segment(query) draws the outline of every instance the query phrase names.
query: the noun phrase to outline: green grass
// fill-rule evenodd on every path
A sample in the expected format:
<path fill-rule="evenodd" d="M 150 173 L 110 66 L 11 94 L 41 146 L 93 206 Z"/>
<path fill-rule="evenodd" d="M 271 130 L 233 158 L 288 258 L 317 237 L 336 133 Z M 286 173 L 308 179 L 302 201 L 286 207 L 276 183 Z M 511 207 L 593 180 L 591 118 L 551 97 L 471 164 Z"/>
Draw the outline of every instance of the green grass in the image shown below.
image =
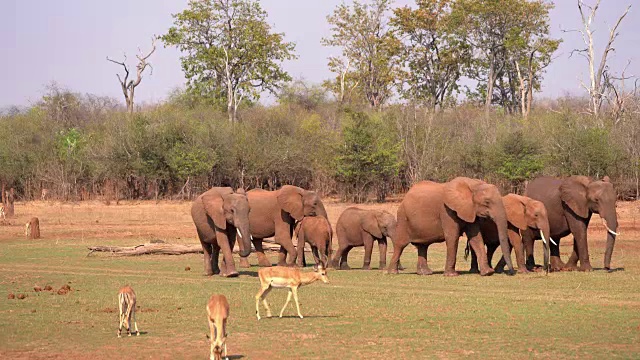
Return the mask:
<path fill-rule="evenodd" d="M 350 359 L 499 358 L 640 358 L 640 290 L 637 257 L 627 255 L 626 271 L 614 272 L 533 274 L 510 277 L 498 274 L 487 278 L 464 273 L 456 278 L 446 278 L 439 274 L 424 277 L 415 275 L 415 251 L 408 248 L 402 260 L 408 270 L 399 275 L 385 275 L 379 271 L 330 271 L 330 284 L 315 283 L 299 291 L 304 320 L 295 317 L 295 305 L 291 303 L 285 314 L 290 317 L 256 320 L 254 296 L 258 289 L 257 268 L 243 269 L 243 275 L 234 279 L 202 276 L 202 255 L 129 257 L 87 256 L 86 244 L 68 240 L 42 242 L 4 241 L 0 245 L 0 358 L 112 358 L 125 353 L 130 358 L 185 358 L 206 359 L 209 353 L 205 304 L 211 293 L 225 293 L 231 304 L 228 345 L 231 355 L 241 355 L 246 359 Z M 124 284 L 131 284 L 138 294 L 140 337 L 117 339 L 117 289 Z M 67 295 L 33 292 L 33 286 L 50 284 L 56 289 L 68 282 L 74 291 Z M 430 265 L 435 271 L 443 268 L 444 246 L 436 244 L 430 248 Z M 286 291 L 275 289 L 268 297 L 276 315 L 286 299 Z M 349 265 L 360 268 L 362 254 L 354 249 Z M 8 293 L 29 295 L 25 300 L 7 300 Z M 458 270 L 469 267 L 459 256 Z"/>

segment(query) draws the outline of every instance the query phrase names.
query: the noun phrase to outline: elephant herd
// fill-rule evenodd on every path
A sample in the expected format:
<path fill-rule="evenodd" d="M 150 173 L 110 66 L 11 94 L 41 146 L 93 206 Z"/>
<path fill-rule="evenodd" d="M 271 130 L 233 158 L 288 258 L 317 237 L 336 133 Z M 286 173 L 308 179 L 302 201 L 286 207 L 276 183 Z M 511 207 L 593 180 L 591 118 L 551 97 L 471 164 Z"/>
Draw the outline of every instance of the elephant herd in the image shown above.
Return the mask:
<path fill-rule="evenodd" d="M 455 276 L 459 237 L 464 234 L 468 239 L 465 254 L 472 256 L 471 271 L 485 276 L 504 271 L 505 265 L 511 275 L 515 272 L 510 254 L 514 248 L 518 272 L 527 273 L 535 267 L 533 252 L 535 240 L 542 239 L 544 246 L 544 268 L 551 271 L 570 270 L 591 271 L 586 229 L 593 213 L 599 214 L 608 232 L 603 267 L 609 271 L 618 225 L 616 211 L 616 193 L 608 177 L 598 180 L 583 176 L 570 176 L 564 178 L 540 177 L 528 183 L 524 196 L 513 194 L 502 196 L 496 186 L 480 180 L 460 177 L 445 183 L 422 181 L 411 187 L 400 204 L 396 217 L 385 211 L 348 208 L 341 214 L 335 227 L 339 249 L 331 256 L 333 231 L 321 199 L 315 192 L 288 185 L 274 191 L 255 189 L 246 192 L 225 187 L 213 188 L 199 196 L 193 203 L 191 212 L 204 253 L 204 268 L 207 275 L 219 274 L 229 277 L 238 275 L 232 255 L 233 248 L 237 239 L 241 266 L 247 268 L 252 243 L 260 266 L 272 266 L 262 247 L 262 239 L 272 236 L 280 247 L 278 265 L 301 266 L 304 260 L 303 246 L 310 243 L 316 264 L 341 269 L 348 269 L 347 258 L 352 247 L 365 246 L 364 268 L 369 270 L 373 245 L 377 240 L 380 251 L 380 269 L 387 268 L 387 273 L 397 273 L 400 268 L 400 258 L 407 245 L 412 244 L 418 249 L 417 275 L 433 274 L 428 264 L 428 249 L 431 244 L 444 242 L 446 246 L 445 276 Z M 560 260 L 559 241 L 570 234 L 574 237 L 573 251 L 566 263 Z M 503 255 L 495 267 L 491 267 L 492 256 L 499 245 Z M 386 254 L 388 238 L 393 242 L 393 254 L 387 267 Z M 298 239 L 298 248 L 292 241 L 295 234 Z M 220 250 L 224 258 L 219 266 Z"/>

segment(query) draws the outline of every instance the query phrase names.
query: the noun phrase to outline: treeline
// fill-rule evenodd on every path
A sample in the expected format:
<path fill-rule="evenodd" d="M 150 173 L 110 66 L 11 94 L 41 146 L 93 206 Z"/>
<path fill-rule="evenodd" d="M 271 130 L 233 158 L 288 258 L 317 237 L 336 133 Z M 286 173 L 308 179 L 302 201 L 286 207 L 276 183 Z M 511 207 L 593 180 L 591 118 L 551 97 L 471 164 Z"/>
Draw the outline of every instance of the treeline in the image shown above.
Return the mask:
<path fill-rule="evenodd" d="M 164 103 L 147 107 L 131 116 L 113 99 L 77 94 L 53 86 L 39 103 L 29 108 L 6 111 L 0 118 L 0 181 L 5 189 L 14 188 L 17 199 L 29 200 L 39 198 L 43 188 L 48 189 L 50 197 L 63 200 L 102 199 L 188 199 L 212 186 L 276 189 L 284 183 L 319 190 L 324 195 L 337 194 L 349 201 L 384 200 L 388 194 L 404 192 L 414 183 L 423 179 L 445 181 L 456 176 L 476 177 L 497 184 L 505 191 L 521 192 L 526 181 L 540 175 L 560 175 L 581 174 L 597 177 L 610 176 L 622 199 L 637 198 L 640 166 L 640 118 L 637 98 L 630 99 L 624 117 L 583 115 L 588 99 L 566 98 L 539 104 L 527 119 L 498 110 L 487 116 L 483 108 L 464 104 L 438 113 L 424 107 L 394 104 L 379 111 L 365 105 L 346 107 L 328 98 L 321 87 L 289 86 L 273 106 L 255 105 L 239 109 L 237 122 L 228 122 L 228 114 L 209 105 L 187 100 L 181 93 Z"/>

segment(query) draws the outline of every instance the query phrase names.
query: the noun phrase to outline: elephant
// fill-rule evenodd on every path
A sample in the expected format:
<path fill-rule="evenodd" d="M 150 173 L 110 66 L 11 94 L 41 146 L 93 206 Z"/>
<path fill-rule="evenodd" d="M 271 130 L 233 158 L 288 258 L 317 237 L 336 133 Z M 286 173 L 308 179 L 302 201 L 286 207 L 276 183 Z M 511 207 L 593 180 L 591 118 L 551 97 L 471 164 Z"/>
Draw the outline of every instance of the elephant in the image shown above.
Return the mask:
<path fill-rule="evenodd" d="M 333 231 L 328 220 L 321 216 L 306 216 L 298 224 L 296 230 L 296 236 L 298 241 L 297 246 L 297 264 L 300 268 L 304 266 L 304 251 L 305 243 L 310 244 L 315 263 L 316 270 L 320 264 L 326 270 L 329 258 L 330 259 Z"/>
<path fill-rule="evenodd" d="M 281 245 L 278 265 L 296 265 L 297 252 L 292 240 L 293 231 L 296 223 L 306 216 L 321 216 L 328 220 L 327 214 L 323 204 L 316 192 L 305 190 L 299 187 L 286 185 L 275 191 L 268 191 L 261 189 L 253 189 L 247 192 L 247 195 L 251 209 L 249 216 L 250 231 L 257 256 L 259 266 L 271 266 L 271 263 L 265 255 L 262 245 L 262 239 L 269 237 L 275 237 L 275 242 Z M 249 267 L 248 259 L 241 259 L 240 266 Z M 289 261 L 286 261 L 289 253 Z"/>
<path fill-rule="evenodd" d="M 592 267 L 590 263 L 587 238 L 587 230 L 592 214 L 597 212 L 603 220 L 607 233 L 606 249 L 604 256 L 604 269 L 610 270 L 611 258 L 617 234 L 618 224 L 616 210 L 616 193 L 608 175 L 601 180 L 597 180 L 584 176 L 570 176 L 565 178 L 542 177 L 532 180 L 526 188 L 525 195 L 544 203 L 549 217 L 550 231 L 551 271 L 570 270 L 591 271 Z M 574 240 L 573 251 L 566 265 L 560 260 L 559 245 L 560 239 L 573 233 Z M 533 252 L 533 243 L 538 237 L 532 233 L 523 234 L 523 240 L 527 257 L 527 265 L 531 268 L 535 267 Z"/>
<path fill-rule="evenodd" d="M 223 264 L 222 275 L 228 277 L 238 276 L 232 255 L 232 251 L 236 240 L 236 234 L 240 235 L 239 246 L 239 252 L 242 259 L 248 257 L 251 251 L 251 245 L 249 221 L 250 208 L 247 196 L 240 193 L 235 193 L 230 187 L 215 187 L 195 198 L 191 208 L 191 215 L 197 231 L 198 236 L 204 251 L 204 264 L 205 274 L 209 276 L 221 272 L 218 263 L 220 249 L 223 254 Z"/>
<path fill-rule="evenodd" d="M 397 274 L 400 257 L 405 247 L 410 243 L 415 245 L 418 250 L 417 275 L 428 275 L 433 273 L 427 263 L 428 246 L 437 242 L 446 242 L 447 249 L 444 276 L 454 276 L 458 275 L 455 269 L 459 238 L 462 233 L 466 234 L 471 247 L 477 252 L 480 269 L 480 274 L 486 276 L 495 273 L 488 265 L 480 228 L 480 220 L 484 218 L 493 220 L 497 227 L 499 240 L 510 274 L 514 271 L 511 260 L 507 232 L 507 221 L 505 207 L 497 187 L 479 180 L 462 177 L 458 177 L 446 183 L 439 183 L 428 181 L 422 181 L 412 186 L 405 196 L 398 209 L 397 216 L 397 236 L 393 239 L 394 251 L 387 272 Z"/>
<path fill-rule="evenodd" d="M 369 271 L 374 240 L 378 242 L 380 254 L 380 262 L 379 269 L 384 269 L 386 265 L 387 239 L 394 239 L 396 235 L 396 230 L 397 222 L 394 216 L 389 212 L 380 210 L 367 210 L 356 207 L 348 207 L 340 216 L 336 225 L 336 234 L 338 238 L 339 248 L 336 253 L 331 262 L 331 267 L 344 270 L 350 269 L 347 262 L 347 258 L 350 250 L 354 247 L 365 246 L 365 252 L 363 268 Z"/>
<path fill-rule="evenodd" d="M 515 249 L 516 260 L 518 267 L 518 272 L 529 273 L 525 263 L 524 249 L 521 234 L 528 232 L 532 232 L 539 233 L 543 240 L 545 253 L 545 268 L 548 268 L 550 228 L 548 217 L 545 206 L 542 202 L 523 196 L 515 194 L 509 194 L 502 197 L 507 217 L 508 225 L 508 230 L 507 234 L 511 247 Z M 498 229 L 493 221 L 486 220 L 482 220 L 480 226 L 482 237 L 487 247 L 487 260 L 490 267 L 491 265 L 491 260 L 495 251 L 499 245 L 498 234 Z M 472 260 L 470 272 L 475 273 L 479 273 L 476 253 L 471 249 Z M 502 272 L 506 263 L 502 257 L 494 269 L 497 272 Z"/>

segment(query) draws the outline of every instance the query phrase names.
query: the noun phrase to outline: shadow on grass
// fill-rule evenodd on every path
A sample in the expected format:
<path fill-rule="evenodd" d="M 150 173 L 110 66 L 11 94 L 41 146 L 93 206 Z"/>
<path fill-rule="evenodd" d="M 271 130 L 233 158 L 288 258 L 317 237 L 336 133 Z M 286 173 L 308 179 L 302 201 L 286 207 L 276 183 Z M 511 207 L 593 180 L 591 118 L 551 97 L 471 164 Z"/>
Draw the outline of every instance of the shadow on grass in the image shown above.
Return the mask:
<path fill-rule="evenodd" d="M 338 318 L 342 316 L 337 315 L 303 315 L 305 319 L 310 318 Z M 284 315 L 283 314 L 282 319 L 295 319 L 304 320 L 304 319 L 300 319 L 297 315 Z M 262 319 L 280 319 L 280 317 L 278 316 L 274 316 L 270 317 L 265 317 Z"/>
<path fill-rule="evenodd" d="M 242 355 L 228 355 L 226 358 L 230 360 L 241 359 L 245 357 Z"/>
<path fill-rule="evenodd" d="M 242 276 L 246 276 L 253 277 L 257 278 L 258 276 L 258 272 L 256 271 L 250 271 L 244 270 L 246 271 L 239 271 L 239 274 Z"/>
<path fill-rule="evenodd" d="M 609 269 L 605 268 L 594 268 L 594 271 L 602 271 L 600 270 L 606 271 L 609 273 L 620 272 L 625 271 L 625 268 L 623 267 L 619 267 L 621 268 L 613 268 Z"/>

